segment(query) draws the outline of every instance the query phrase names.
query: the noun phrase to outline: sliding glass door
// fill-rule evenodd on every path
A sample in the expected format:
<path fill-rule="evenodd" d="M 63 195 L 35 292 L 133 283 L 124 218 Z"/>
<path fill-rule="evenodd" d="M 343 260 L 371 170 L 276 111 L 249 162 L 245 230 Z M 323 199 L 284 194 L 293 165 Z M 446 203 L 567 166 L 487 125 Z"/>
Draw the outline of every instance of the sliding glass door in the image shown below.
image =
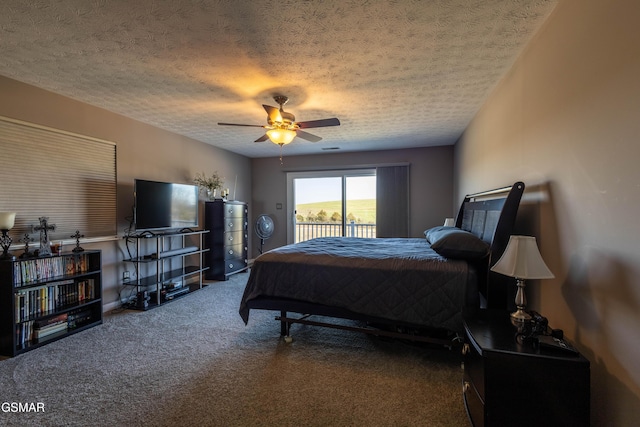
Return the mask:
<path fill-rule="evenodd" d="M 288 243 L 295 243 L 318 237 L 339 236 L 368 237 L 376 237 L 376 178 L 374 169 L 360 170 L 305 172 L 288 173 L 287 178 L 289 216 L 291 220 L 288 229 Z"/>
<path fill-rule="evenodd" d="M 345 212 L 344 231 L 343 236 L 358 237 L 376 237 L 376 177 L 374 170 L 374 175 L 356 176 L 350 176 L 348 175 L 344 177 L 345 191 Z"/>

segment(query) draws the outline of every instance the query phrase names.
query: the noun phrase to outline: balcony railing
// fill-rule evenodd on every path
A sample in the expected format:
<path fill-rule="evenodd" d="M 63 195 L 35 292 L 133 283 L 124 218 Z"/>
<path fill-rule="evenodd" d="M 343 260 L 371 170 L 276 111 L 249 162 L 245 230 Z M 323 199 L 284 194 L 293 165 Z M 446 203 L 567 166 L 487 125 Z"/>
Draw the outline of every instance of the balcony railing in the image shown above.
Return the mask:
<path fill-rule="evenodd" d="M 342 236 L 342 223 L 303 222 L 297 222 L 295 227 L 296 233 L 296 243 L 314 238 L 321 237 Z M 376 224 L 365 224 L 352 222 L 346 225 L 346 236 L 350 237 L 376 238 Z"/>

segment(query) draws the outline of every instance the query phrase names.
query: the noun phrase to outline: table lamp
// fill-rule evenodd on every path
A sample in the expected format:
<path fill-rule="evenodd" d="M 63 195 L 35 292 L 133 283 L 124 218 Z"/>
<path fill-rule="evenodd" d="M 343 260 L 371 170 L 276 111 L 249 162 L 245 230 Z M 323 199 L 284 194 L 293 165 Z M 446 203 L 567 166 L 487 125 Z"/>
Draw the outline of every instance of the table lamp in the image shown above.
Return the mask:
<path fill-rule="evenodd" d="M 3 250 L 2 256 L 1 254 L 0 259 L 8 259 L 12 257 L 7 253 L 11 245 L 12 241 L 11 237 L 8 235 L 8 231 L 14 227 L 16 212 L 0 212 L 0 231 L 2 232 L 2 236 L 0 236 L 0 246 Z"/>
<path fill-rule="evenodd" d="M 528 321 L 532 318 L 526 311 L 525 279 L 547 279 L 555 277 L 545 264 L 542 258 L 537 245 L 535 237 L 531 236 L 524 236 L 512 235 L 503 254 L 496 264 L 490 270 L 507 276 L 516 278 L 518 288 L 515 299 L 517 310 L 511 314 L 512 320 L 516 322 L 524 322 Z"/>

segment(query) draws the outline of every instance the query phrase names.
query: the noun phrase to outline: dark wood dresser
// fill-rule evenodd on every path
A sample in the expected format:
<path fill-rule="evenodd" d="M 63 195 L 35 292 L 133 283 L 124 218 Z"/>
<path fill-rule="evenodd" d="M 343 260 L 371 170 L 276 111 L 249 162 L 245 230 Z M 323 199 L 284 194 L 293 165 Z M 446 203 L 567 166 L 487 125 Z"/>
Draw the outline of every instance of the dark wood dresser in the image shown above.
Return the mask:
<path fill-rule="evenodd" d="M 210 280 L 227 280 L 230 275 L 247 270 L 248 266 L 248 207 L 246 203 L 238 201 L 215 200 L 205 203 L 205 228 L 211 231 L 205 237 L 205 248 L 209 248 L 209 252 L 205 254 L 205 266 L 209 267 L 205 277 Z"/>

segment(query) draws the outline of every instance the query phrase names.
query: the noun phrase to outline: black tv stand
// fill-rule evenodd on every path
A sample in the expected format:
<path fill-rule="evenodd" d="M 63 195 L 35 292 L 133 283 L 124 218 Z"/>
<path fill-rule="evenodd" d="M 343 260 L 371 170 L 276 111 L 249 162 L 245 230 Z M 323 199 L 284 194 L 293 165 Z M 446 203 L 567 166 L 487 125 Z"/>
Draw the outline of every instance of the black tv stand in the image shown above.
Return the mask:
<path fill-rule="evenodd" d="M 130 308 L 145 310 L 159 306 L 195 290 L 203 288 L 204 272 L 209 268 L 204 266 L 203 255 L 210 250 L 204 247 L 204 236 L 209 230 L 187 231 L 182 230 L 156 234 L 147 231 L 125 236 L 127 240 L 134 239 L 136 243 L 135 255 L 124 261 L 133 264 L 136 278 L 123 279 L 123 285 L 135 287 L 136 300 L 131 302 Z"/>

